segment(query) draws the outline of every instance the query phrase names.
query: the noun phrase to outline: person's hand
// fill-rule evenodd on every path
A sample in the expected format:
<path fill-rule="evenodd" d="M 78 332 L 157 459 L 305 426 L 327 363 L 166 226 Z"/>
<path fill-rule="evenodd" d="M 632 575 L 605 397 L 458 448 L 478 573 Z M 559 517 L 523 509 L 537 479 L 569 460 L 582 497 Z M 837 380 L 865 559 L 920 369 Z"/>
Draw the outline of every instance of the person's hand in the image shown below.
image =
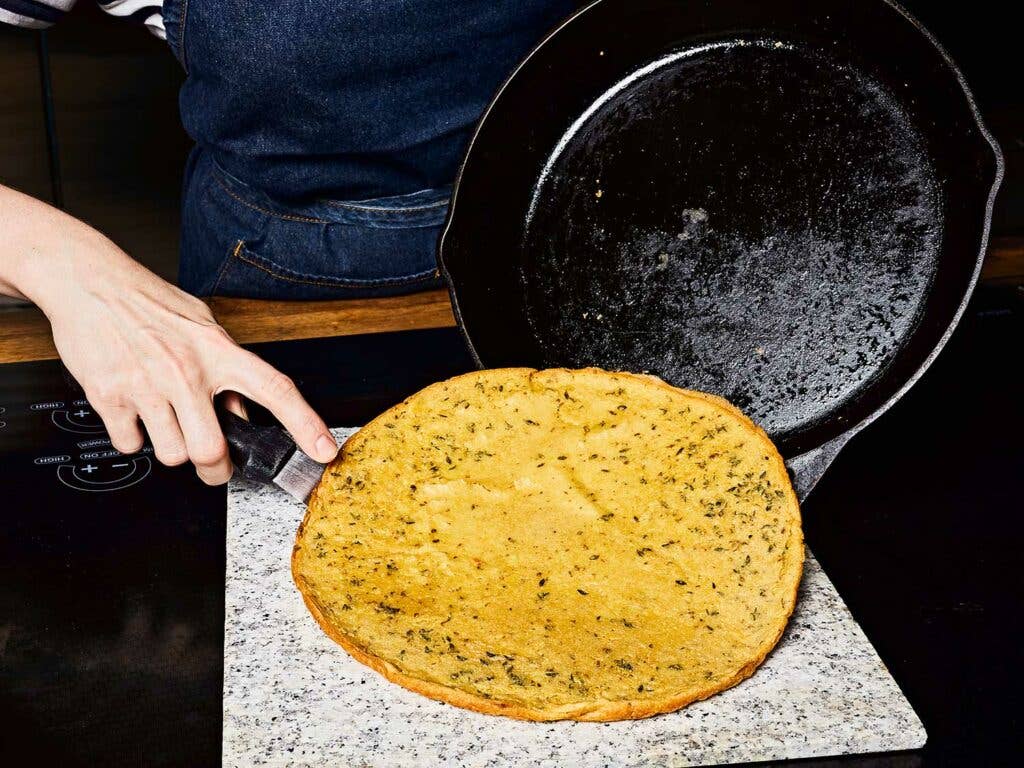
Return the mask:
<path fill-rule="evenodd" d="M 84 390 L 87 399 L 103 420 L 114 448 L 124 453 L 133 453 L 143 447 L 142 423 L 148 433 L 157 459 L 168 466 L 192 460 L 200 477 L 208 484 L 226 483 L 232 472 L 227 446 L 214 411 L 213 398 L 224 391 L 227 407 L 244 416 L 239 394 L 266 407 L 281 422 L 304 452 L 323 463 L 332 459 L 338 451 L 334 438 L 288 377 L 237 345 L 220 326 L 206 305 L 140 266 L 103 237 L 91 237 L 76 245 L 59 288 L 35 292 L 52 325 L 53 337 L 62 361 Z"/>
<path fill-rule="evenodd" d="M 226 406 L 244 417 L 241 395 L 267 407 L 293 436 L 300 449 L 318 461 L 331 461 L 338 448 L 326 426 L 301 396 L 291 380 L 233 342 L 204 303 L 173 286 L 142 267 L 100 233 L 63 212 L 12 189 L 0 186 L 0 294 L 29 299 L 42 309 L 51 322 L 54 340 L 61 358 L 103 420 L 115 448 L 124 453 L 135 453 L 143 444 L 142 424 L 148 433 L 157 459 L 170 466 L 192 460 L 200 477 L 209 484 L 226 483 L 232 472 L 227 446 L 214 411 L 213 397 L 225 392 Z"/>

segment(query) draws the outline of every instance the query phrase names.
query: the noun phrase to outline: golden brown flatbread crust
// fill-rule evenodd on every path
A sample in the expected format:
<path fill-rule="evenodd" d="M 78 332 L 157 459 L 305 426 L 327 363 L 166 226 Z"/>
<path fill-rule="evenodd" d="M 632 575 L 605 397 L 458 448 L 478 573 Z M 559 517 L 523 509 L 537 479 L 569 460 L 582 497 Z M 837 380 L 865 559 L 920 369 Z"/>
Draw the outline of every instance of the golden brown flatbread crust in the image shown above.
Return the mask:
<path fill-rule="evenodd" d="M 798 504 L 781 457 L 762 430 L 722 398 L 677 389 L 651 377 L 599 371 L 500 369 L 475 372 L 430 386 L 377 418 L 349 439 L 312 496 L 293 551 L 292 574 L 309 610 L 326 633 L 359 661 L 406 688 L 475 711 L 529 720 L 612 720 L 640 718 L 678 709 L 747 679 L 779 640 L 795 603 L 804 557 Z"/>

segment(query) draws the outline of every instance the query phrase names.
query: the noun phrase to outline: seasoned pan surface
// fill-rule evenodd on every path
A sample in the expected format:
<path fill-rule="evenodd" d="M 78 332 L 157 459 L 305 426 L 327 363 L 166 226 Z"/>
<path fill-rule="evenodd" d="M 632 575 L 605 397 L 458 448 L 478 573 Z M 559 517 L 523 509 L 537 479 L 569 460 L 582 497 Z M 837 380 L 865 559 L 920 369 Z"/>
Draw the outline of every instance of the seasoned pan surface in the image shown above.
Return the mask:
<path fill-rule="evenodd" d="M 953 328 L 977 277 L 1002 161 L 956 68 L 933 39 L 899 8 L 883 0 L 751 3 L 601 0 L 572 18 L 540 45 L 510 78 L 485 114 L 464 163 L 439 253 L 463 330 L 480 365 L 595 366 L 653 373 L 672 383 L 725 396 L 758 420 L 790 459 L 848 436 L 898 397 L 925 368 Z"/>
<path fill-rule="evenodd" d="M 668 381 L 724 395 L 778 437 L 829 416 L 888 365 L 914 326 L 936 269 L 941 243 L 942 217 L 937 174 L 914 122 L 883 85 L 841 61 L 804 46 L 771 39 L 740 39 L 684 48 L 652 63 L 606 93 L 564 137 L 547 162 L 527 218 L 521 271 L 530 326 L 545 365 L 598 363 L 609 369 L 650 370 Z"/>

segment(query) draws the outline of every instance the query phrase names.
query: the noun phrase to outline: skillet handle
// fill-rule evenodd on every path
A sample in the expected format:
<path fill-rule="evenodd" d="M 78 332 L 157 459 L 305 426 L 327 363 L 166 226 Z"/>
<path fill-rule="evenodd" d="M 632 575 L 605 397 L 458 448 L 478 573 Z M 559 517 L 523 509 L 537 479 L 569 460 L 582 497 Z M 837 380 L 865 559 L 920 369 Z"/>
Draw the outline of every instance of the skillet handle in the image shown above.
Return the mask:
<path fill-rule="evenodd" d="M 227 410 L 221 403 L 217 402 L 215 406 L 217 416 L 227 442 L 232 461 L 242 477 L 248 481 L 263 484 L 270 484 L 296 449 L 296 445 L 288 433 L 282 427 L 256 425 Z"/>
<path fill-rule="evenodd" d="M 849 430 L 828 442 L 803 454 L 790 459 L 785 463 L 790 473 L 796 494 L 800 503 L 804 502 L 825 472 L 857 430 Z"/>

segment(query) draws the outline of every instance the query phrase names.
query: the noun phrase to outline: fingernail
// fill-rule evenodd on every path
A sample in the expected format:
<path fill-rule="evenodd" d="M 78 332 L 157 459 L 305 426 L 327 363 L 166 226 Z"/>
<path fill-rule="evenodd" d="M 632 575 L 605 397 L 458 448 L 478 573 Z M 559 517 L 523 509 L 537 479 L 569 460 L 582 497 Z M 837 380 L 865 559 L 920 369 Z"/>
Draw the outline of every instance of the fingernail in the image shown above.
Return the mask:
<path fill-rule="evenodd" d="M 322 464 L 332 460 L 336 456 L 338 451 L 338 447 L 334 438 L 328 435 L 322 435 L 316 440 L 315 447 L 318 455 L 318 459 Z"/>

